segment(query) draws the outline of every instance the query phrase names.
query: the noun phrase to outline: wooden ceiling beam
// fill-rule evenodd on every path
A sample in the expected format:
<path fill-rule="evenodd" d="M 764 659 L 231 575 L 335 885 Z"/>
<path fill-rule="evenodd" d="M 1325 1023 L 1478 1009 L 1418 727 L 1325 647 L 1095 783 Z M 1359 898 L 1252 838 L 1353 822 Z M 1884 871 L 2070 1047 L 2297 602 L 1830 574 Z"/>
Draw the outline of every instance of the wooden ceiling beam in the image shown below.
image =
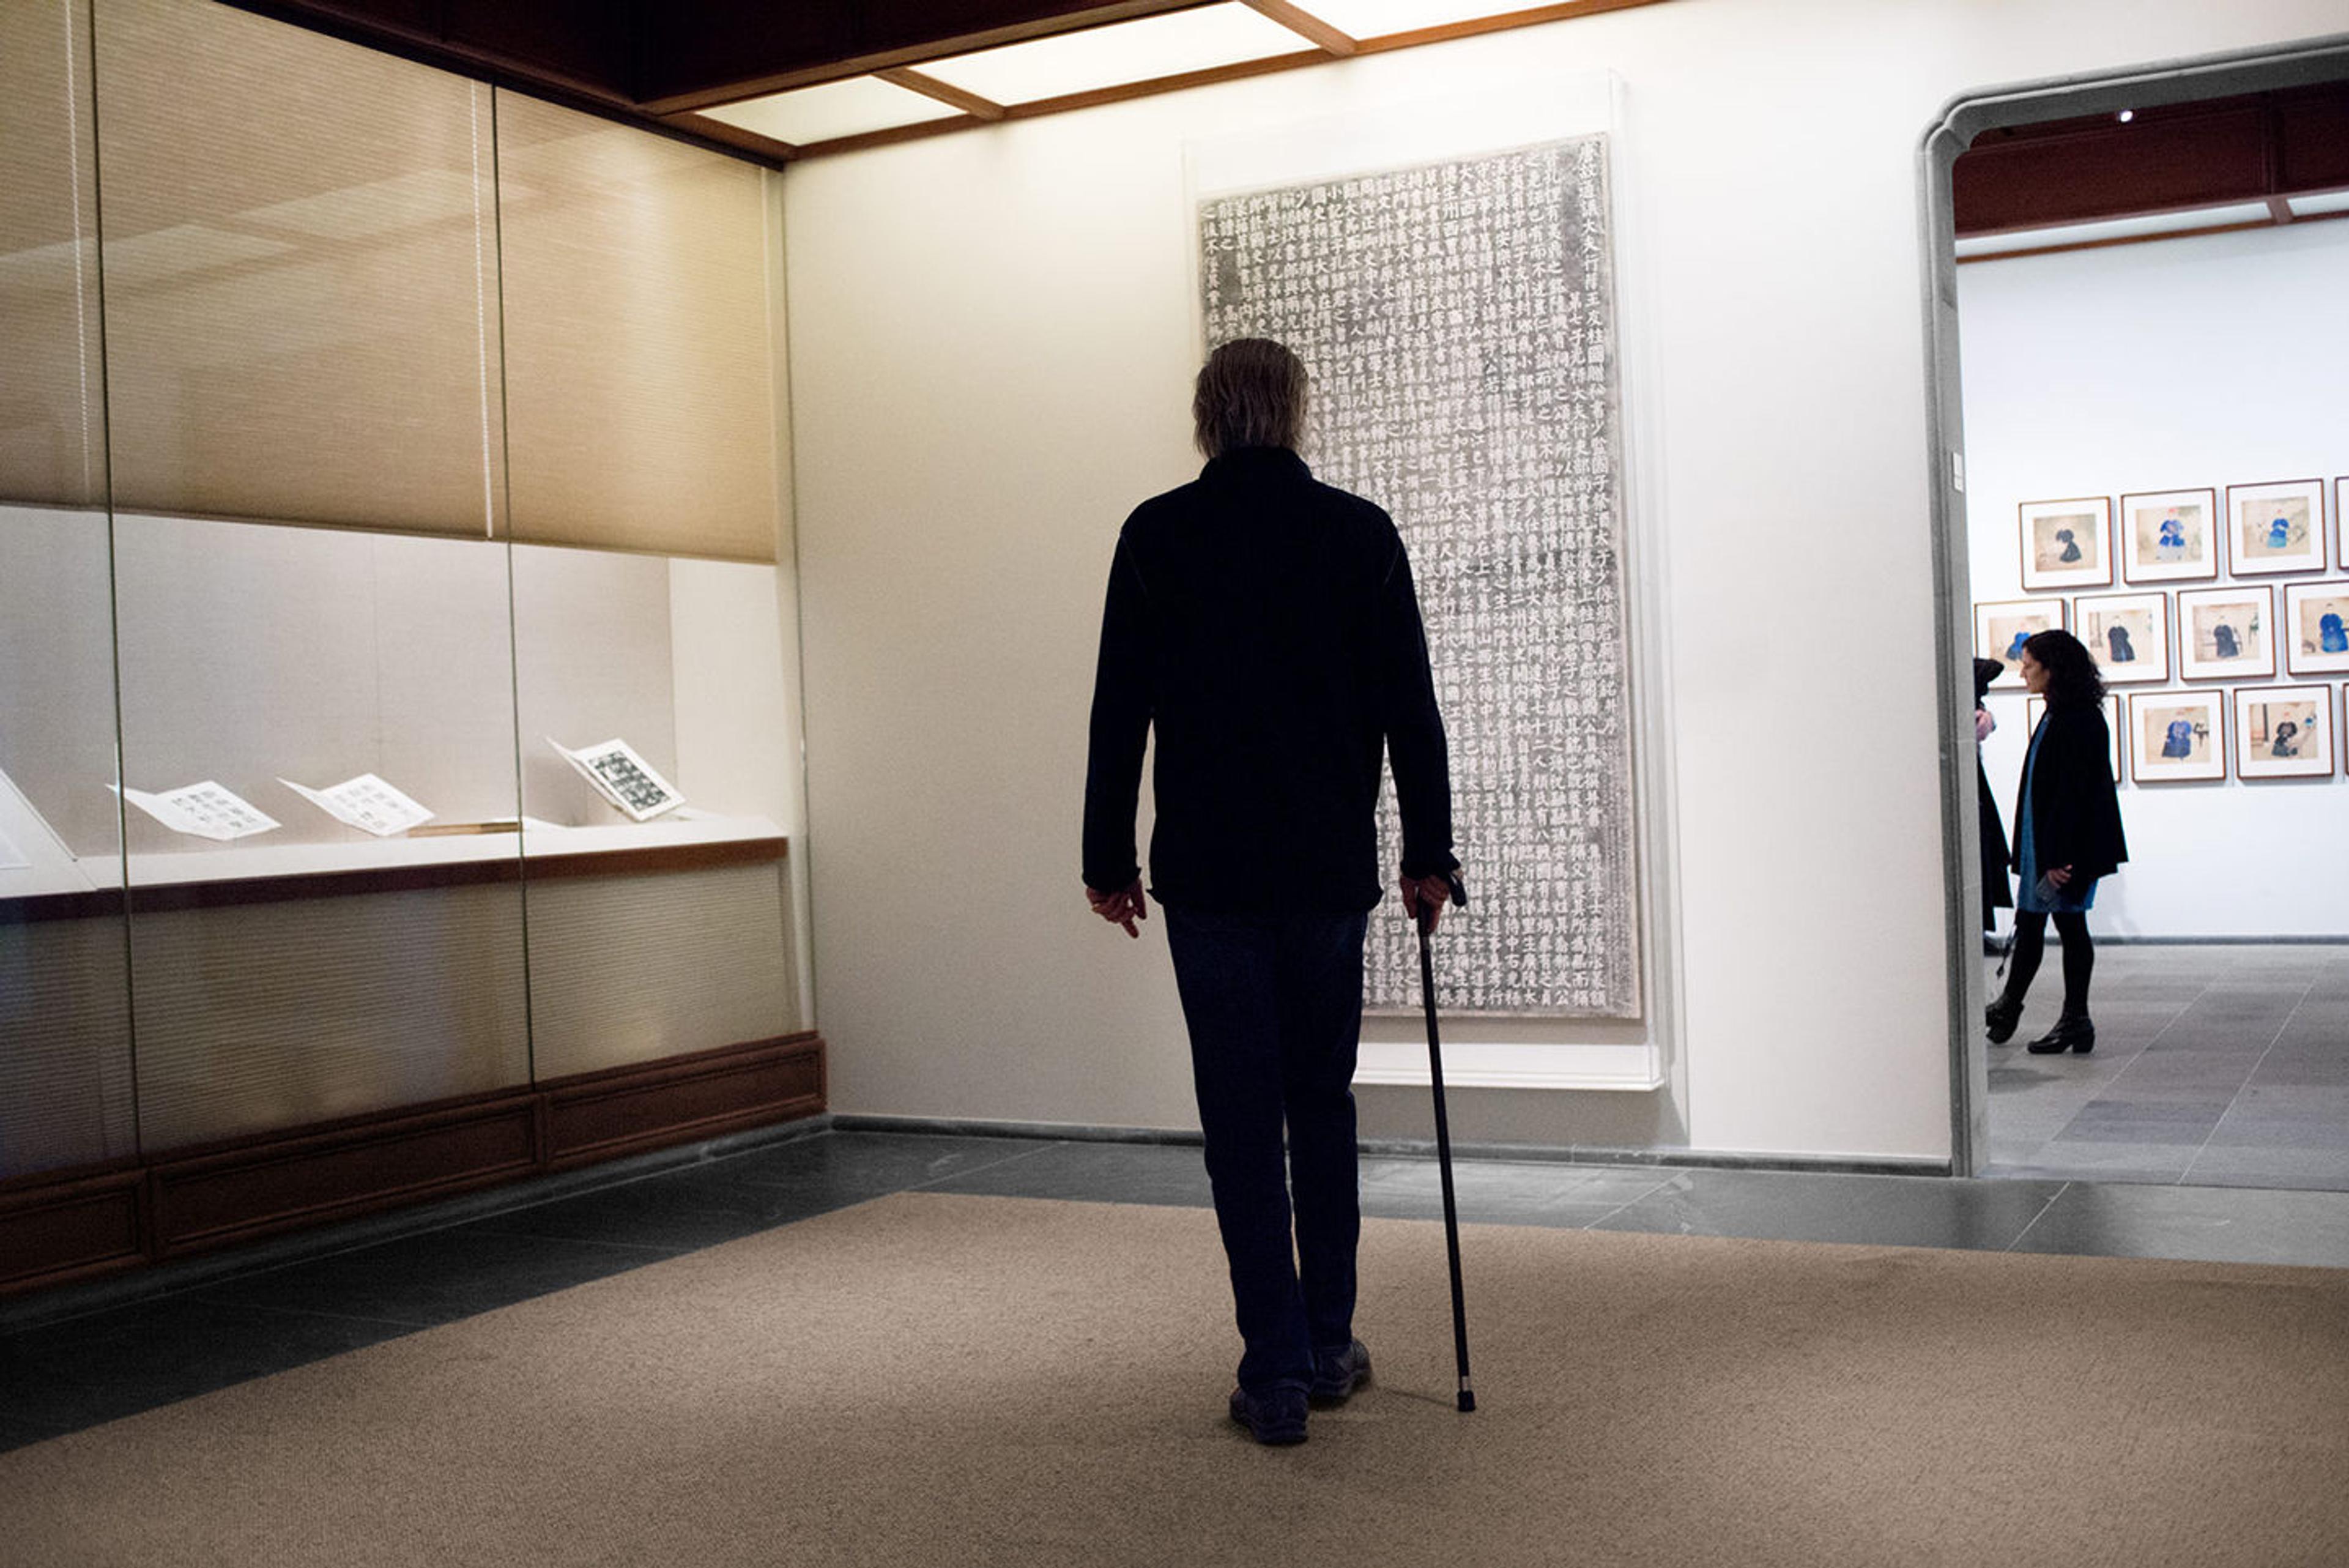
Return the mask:
<path fill-rule="evenodd" d="M 876 78 L 959 109 L 980 122 L 1001 121 L 1006 116 L 1005 106 L 906 67 L 872 72 Z"/>
<path fill-rule="evenodd" d="M 1347 57 L 1356 53 L 1359 42 L 1332 25 L 1286 0 L 1243 0 L 1251 9 L 1307 38 L 1333 57 Z"/>

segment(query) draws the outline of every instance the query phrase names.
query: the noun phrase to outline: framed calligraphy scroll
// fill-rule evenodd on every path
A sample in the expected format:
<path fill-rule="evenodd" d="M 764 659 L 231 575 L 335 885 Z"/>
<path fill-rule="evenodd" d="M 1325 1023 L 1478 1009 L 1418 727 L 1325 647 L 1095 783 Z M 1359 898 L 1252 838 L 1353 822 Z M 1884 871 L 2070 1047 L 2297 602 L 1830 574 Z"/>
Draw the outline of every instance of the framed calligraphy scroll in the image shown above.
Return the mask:
<path fill-rule="evenodd" d="M 1624 541 L 1623 471 L 1609 135 L 1598 132 L 1493 152 L 1200 196 L 1195 212 L 1206 344 L 1257 335 L 1288 343 L 1312 375 L 1308 456 L 1319 478 L 1384 506 L 1410 548 L 1451 749 L 1456 838 L 1475 904 L 1445 929 L 1445 1011 L 1506 1016 L 1638 1020 L 1642 1014 L 1642 901 Z M 1407 1010 L 1419 1001 L 1415 941 L 1403 920 L 1374 920 L 1366 961 L 1366 1005 Z M 1381 805 L 1381 865 L 1392 876 L 1401 843 L 1390 789 Z"/>

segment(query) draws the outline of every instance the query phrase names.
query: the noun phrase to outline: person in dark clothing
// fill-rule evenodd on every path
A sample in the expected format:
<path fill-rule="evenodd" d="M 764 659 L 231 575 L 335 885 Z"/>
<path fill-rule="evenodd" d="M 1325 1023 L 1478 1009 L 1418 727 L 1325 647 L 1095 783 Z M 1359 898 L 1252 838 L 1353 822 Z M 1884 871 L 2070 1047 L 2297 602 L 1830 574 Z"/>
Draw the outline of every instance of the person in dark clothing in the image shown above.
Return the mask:
<path fill-rule="evenodd" d="M 1985 933 L 1995 929 L 1997 909 L 2013 906 L 2008 869 L 2010 848 L 1998 807 L 1978 750 L 1978 813 L 1982 892 L 1982 919 Z M 1974 660 L 1975 725 L 1978 746 L 1993 732 L 1996 723 L 1984 704 L 1988 689 L 2005 668 L 1999 660 L 1977 657 Z"/>
<path fill-rule="evenodd" d="M 1352 1334 L 1359 1210 L 1353 1078 L 1359 1043 L 1365 922 L 1381 890 L 1374 824 L 1383 753 L 1392 767 L 1402 828 L 1401 889 L 1405 914 L 1433 919 L 1451 895 L 1454 857 L 1447 753 L 1409 560 L 1393 524 L 1375 504 L 1317 482 L 1296 451 L 1305 410 L 1306 369 L 1284 346 L 1246 338 L 1216 348 L 1198 376 L 1194 406 L 1198 446 L 1209 460 L 1196 481 L 1143 503 L 1123 525 L 1110 574 L 1092 711 L 1082 872 L 1092 910 L 1133 937 L 1146 913 L 1133 830 L 1146 737 L 1156 731 L 1149 892 L 1161 903 L 1187 1027 L 1208 1172 L 1244 1348 L 1228 1409 L 1262 1443 L 1303 1441 L 1309 1400 L 1342 1400 L 1369 1376 L 1369 1355 Z"/>
<path fill-rule="evenodd" d="M 2030 639 L 2019 664 L 2028 690 L 2045 698 L 2046 711 L 2030 742 L 2018 795 L 2013 863 L 2019 879 L 2012 968 L 2001 995 L 1985 1009 L 1988 1038 L 1995 1044 L 2013 1037 L 2027 992 L 2043 959 L 2045 926 L 2052 918 L 2062 940 L 2064 992 L 2062 1012 L 2053 1029 L 2026 1046 L 2032 1054 L 2088 1053 L 2095 1040 L 2087 1003 L 2095 955 L 2085 916 L 2094 904 L 2096 880 L 2116 871 L 2127 857 L 2113 774 L 2102 678 L 2085 647 L 2067 632 L 2050 629 Z"/>

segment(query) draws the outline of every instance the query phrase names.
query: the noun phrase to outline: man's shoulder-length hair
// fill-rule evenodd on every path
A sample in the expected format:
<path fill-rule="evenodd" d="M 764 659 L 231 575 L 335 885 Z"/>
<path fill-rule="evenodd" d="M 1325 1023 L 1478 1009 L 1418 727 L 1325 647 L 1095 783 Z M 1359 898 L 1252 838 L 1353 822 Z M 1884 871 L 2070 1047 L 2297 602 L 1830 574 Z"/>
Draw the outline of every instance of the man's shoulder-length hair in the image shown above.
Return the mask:
<path fill-rule="evenodd" d="M 1211 460 L 1235 449 L 1251 447 L 1297 448 L 1302 437 L 1309 380 L 1303 363 L 1287 347 L 1267 338 L 1240 338 L 1220 345 L 1210 355 L 1196 378 L 1193 408 L 1196 445 Z"/>

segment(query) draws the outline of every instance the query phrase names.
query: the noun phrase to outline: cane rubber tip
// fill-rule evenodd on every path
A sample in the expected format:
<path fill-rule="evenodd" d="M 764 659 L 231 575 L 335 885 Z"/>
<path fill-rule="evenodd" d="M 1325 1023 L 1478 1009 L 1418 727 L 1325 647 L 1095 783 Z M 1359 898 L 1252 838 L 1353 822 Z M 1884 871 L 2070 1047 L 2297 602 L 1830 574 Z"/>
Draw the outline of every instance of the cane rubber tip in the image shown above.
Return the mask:
<path fill-rule="evenodd" d="M 1457 1408 L 1462 1413 L 1471 1413 L 1476 1409 L 1475 1397 L 1473 1391 L 1463 1389 L 1458 1396 Z"/>

